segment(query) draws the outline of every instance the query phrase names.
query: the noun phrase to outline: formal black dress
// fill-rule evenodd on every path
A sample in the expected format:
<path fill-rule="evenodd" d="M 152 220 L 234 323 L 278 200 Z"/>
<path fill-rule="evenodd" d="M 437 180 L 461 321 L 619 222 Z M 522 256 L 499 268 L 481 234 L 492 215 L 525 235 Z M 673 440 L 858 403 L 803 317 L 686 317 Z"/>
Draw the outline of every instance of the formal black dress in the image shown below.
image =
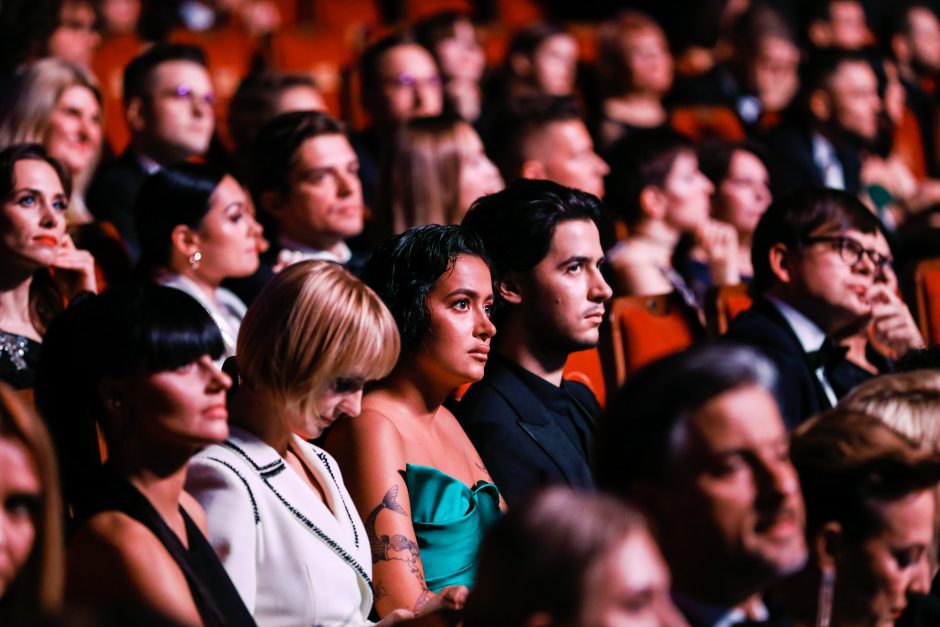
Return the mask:
<path fill-rule="evenodd" d="M 34 387 L 37 368 L 39 363 L 40 343 L 27 337 L 0 331 L 0 380 L 6 383 L 15 389 L 29 389 Z"/>
<path fill-rule="evenodd" d="M 144 525 L 153 533 L 173 558 L 185 576 L 191 595 L 203 622 L 207 626 L 241 626 L 250 627 L 256 624 L 211 546 L 184 509 L 180 509 L 184 522 L 189 545 L 188 550 L 144 495 L 128 482 L 106 466 L 99 474 L 94 495 L 85 497 L 76 506 L 76 513 L 82 521 L 102 512 L 115 511 L 123 513 Z"/>

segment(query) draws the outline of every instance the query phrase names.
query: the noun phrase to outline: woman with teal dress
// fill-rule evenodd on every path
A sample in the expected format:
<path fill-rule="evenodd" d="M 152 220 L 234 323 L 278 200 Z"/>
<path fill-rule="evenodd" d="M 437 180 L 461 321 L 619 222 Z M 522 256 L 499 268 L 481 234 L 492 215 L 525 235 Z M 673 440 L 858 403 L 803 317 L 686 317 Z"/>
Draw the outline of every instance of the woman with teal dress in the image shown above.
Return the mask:
<path fill-rule="evenodd" d="M 379 294 L 396 319 L 402 343 L 401 356 L 392 373 L 364 396 L 359 419 L 337 424 L 327 437 L 326 447 L 338 460 L 355 504 L 362 516 L 371 547 L 376 610 L 382 615 L 395 608 L 412 608 L 419 614 L 436 607 L 461 608 L 475 576 L 476 554 L 485 531 L 499 518 L 503 503 L 476 450 L 453 415 L 442 403 L 459 387 L 482 378 L 495 328 L 490 320 L 493 299 L 491 275 L 481 240 L 460 226 L 428 225 L 407 230 L 379 247 L 365 267 L 362 279 Z"/>

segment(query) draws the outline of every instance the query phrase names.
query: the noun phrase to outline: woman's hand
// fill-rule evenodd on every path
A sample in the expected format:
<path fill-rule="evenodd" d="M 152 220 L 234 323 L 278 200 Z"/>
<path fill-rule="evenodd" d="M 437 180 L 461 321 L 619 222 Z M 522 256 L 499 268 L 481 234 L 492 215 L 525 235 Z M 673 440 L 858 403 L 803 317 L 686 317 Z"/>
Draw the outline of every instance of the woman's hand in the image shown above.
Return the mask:
<path fill-rule="evenodd" d="M 69 235 L 65 233 L 56 251 L 56 256 L 51 266 L 53 270 L 53 275 L 64 296 L 70 298 L 80 292 L 85 291 L 97 293 L 97 285 L 94 259 L 90 252 L 76 248 L 73 241 Z"/>
<path fill-rule="evenodd" d="M 732 285 L 740 282 L 740 275 L 738 267 L 738 239 L 736 230 L 730 224 L 716 220 L 709 220 L 696 231 L 696 240 L 706 255 L 712 279 L 715 285 Z"/>
<path fill-rule="evenodd" d="M 379 622 L 374 627 L 387 627 L 391 625 L 398 624 L 415 618 L 415 613 L 404 609 L 399 609 L 391 612 Z"/>
<path fill-rule="evenodd" d="M 469 595 L 469 591 L 466 586 L 458 585 L 444 587 L 439 593 L 429 598 L 427 602 L 418 609 L 419 614 L 425 614 L 443 609 L 450 610 L 458 610 L 463 609 Z"/>

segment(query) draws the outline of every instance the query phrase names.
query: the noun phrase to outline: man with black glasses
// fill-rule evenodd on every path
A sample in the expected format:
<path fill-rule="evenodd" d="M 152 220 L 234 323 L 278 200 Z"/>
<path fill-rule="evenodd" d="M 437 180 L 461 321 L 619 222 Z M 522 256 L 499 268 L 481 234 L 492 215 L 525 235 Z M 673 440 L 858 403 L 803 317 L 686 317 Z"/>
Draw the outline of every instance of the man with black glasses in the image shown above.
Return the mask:
<path fill-rule="evenodd" d="M 840 346 L 848 338 L 868 335 L 896 355 L 924 344 L 906 304 L 896 295 L 896 282 L 891 263 L 891 252 L 876 217 L 852 195 L 831 189 L 803 190 L 780 198 L 765 212 L 755 232 L 752 249 L 754 305 L 733 322 L 726 337 L 761 348 L 774 362 L 781 374 L 774 392 L 787 424 L 791 429 L 804 419 L 833 406 L 848 390 L 840 374 L 847 366 L 845 349 Z"/>

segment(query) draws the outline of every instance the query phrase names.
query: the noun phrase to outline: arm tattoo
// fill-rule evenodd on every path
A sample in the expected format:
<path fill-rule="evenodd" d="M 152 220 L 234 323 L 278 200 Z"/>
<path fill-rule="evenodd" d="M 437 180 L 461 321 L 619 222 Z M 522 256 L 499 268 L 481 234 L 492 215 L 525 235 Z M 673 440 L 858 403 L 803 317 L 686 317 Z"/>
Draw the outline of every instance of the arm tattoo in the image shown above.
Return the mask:
<path fill-rule="evenodd" d="M 397 560 L 405 563 L 409 570 L 417 579 L 421 589 L 415 605 L 415 611 L 419 610 L 433 595 L 428 588 L 423 573 L 423 568 L 419 548 L 415 542 L 402 535 L 378 535 L 375 528 L 376 519 L 381 511 L 386 509 L 407 517 L 407 513 L 397 501 L 399 487 L 395 484 L 387 491 L 380 504 L 376 506 L 369 515 L 364 524 L 370 543 L 373 564 L 383 561 Z M 382 584 L 376 584 L 374 592 L 377 599 L 388 594 Z"/>

